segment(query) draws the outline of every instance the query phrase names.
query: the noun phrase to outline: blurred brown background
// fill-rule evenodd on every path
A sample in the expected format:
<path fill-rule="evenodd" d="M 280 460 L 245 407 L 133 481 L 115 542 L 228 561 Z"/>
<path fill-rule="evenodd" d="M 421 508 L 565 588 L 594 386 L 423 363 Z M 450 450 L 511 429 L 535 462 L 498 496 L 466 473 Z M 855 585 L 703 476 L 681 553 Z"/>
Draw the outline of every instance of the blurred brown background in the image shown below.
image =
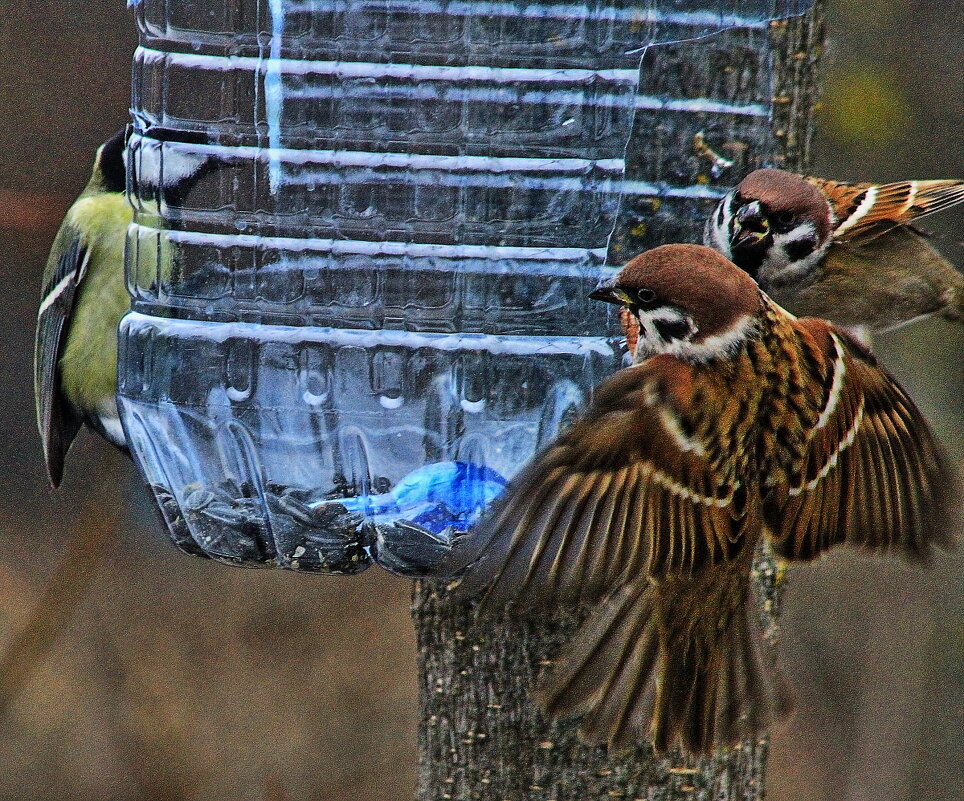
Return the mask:
<path fill-rule="evenodd" d="M 415 690 L 414 645 L 408 614 L 409 584 L 374 569 L 353 579 L 305 577 L 277 571 L 244 571 L 176 554 L 156 523 L 132 465 L 90 435 L 83 435 L 69 456 L 65 486 L 54 494 L 46 485 L 33 415 L 31 364 L 33 325 L 43 261 L 60 217 L 85 182 L 95 147 L 126 121 L 134 28 L 121 0 L 67 0 L 33 5 L 4 1 L 0 20 L 0 278 L 3 293 L 0 450 L 0 648 L 22 622 L 64 550 L 68 530 L 78 526 L 106 526 L 117 538 L 70 627 L 0 724 L 0 799 L 289 799 L 393 801 L 412 797 L 414 784 Z M 799 693 L 799 712 L 774 739 L 769 791 L 775 801 L 948 801 L 964 798 L 964 558 L 942 556 L 929 572 L 838 551 L 819 565 L 791 571 L 784 621 L 784 661 Z M 828 0 L 830 38 L 814 173 L 860 180 L 964 176 L 959 138 L 964 100 L 960 3 Z M 958 465 L 964 456 L 964 329 L 935 321 L 879 339 L 877 351 L 923 406 Z M 930 222 L 941 248 L 964 264 L 960 230 L 964 215 L 959 209 Z"/>

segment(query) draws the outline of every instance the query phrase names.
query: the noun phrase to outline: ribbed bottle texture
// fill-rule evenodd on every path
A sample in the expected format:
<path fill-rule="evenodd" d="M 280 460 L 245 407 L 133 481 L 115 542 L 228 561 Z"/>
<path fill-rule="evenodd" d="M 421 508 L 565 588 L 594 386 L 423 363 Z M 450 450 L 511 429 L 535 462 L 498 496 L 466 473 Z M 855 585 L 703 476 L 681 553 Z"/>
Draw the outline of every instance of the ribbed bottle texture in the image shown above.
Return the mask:
<path fill-rule="evenodd" d="M 523 463 L 573 416 L 590 389 L 621 364 L 612 320 L 586 296 L 600 279 L 621 193 L 706 195 L 701 187 L 652 187 L 623 181 L 623 155 L 636 107 L 640 47 L 652 41 L 689 38 L 737 24 L 763 26 L 773 3 L 586 3 L 474 2 L 467 0 L 142 0 L 137 7 L 142 40 L 134 61 L 134 126 L 128 152 L 135 220 L 128 237 L 128 281 L 134 308 L 122 323 L 120 404 L 131 448 L 162 507 L 173 537 L 183 549 L 228 561 L 352 573 L 369 565 L 376 544 L 464 531 Z"/>

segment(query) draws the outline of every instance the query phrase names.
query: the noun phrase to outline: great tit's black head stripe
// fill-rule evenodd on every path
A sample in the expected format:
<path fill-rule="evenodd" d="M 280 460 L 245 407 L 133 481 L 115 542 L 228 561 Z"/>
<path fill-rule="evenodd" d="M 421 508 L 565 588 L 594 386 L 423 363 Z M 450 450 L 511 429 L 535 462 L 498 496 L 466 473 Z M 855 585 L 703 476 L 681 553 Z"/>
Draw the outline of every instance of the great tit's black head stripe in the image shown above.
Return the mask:
<path fill-rule="evenodd" d="M 98 164 L 102 178 L 102 184 L 105 191 L 112 192 L 124 192 L 126 188 L 126 167 L 124 157 L 124 151 L 127 139 L 127 129 L 122 129 L 110 138 L 100 149 Z"/>
<path fill-rule="evenodd" d="M 142 135 L 159 142 L 167 142 L 202 145 L 212 145 L 217 143 L 212 136 L 203 131 L 198 131 L 175 129 L 159 126 L 152 126 L 141 132 Z"/>

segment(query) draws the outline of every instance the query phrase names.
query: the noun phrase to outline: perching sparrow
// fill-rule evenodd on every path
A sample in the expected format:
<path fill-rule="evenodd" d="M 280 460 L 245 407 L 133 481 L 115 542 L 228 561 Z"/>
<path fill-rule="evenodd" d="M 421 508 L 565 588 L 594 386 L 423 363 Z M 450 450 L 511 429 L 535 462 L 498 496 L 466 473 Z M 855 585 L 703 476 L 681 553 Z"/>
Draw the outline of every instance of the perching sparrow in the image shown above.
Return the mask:
<path fill-rule="evenodd" d="M 472 534 L 457 546 L 455 564 L 468 565 L 457 591 L 465 598 L 484 591 L 483 609 L 510 604 L 517 612 L 590 603 L 593 611 L 536 691 L 540 704 L 552 717 L 582 712 L 581 734 L 588 740 L 622 748 L 649 737 L 660 752 L 677 742 L 690 752 L 703 754 L 759 733 L 788 709 L 758 647 L 758 616 L 750 586 L 750 567 L 756 543 L 765 533 L 777 555 L 810 560 L 838 542 L 925 559 L 934 544 L 945 544 L 950 477 L 929 428 L 910 398 L 861 345 L 823 320 L 794 318 L 764 295 L 750 278 L 714 250 L 694 245 L 666 245 L 637 256 L 594 298 L 621 305 L 640 321 L 634 364 L 600 384 L 586 413 L 522 471 Z"/>
<path fill-rule="evenodd" d="M 752 276 L 766 293 L 796 315 L 825 318 L 853 330 L 886 331 L 935 313 L 956 321 L 964 321 L 964 277 L 931 246 L 923 234 L 910 225 L 914 220 L 964 202 L 964 180 L 907 181 L 881 185 L 842 183 L 763 168 L 752 173 L 723 198 L 704 227 L 704 243 L 720 252 Z"/>

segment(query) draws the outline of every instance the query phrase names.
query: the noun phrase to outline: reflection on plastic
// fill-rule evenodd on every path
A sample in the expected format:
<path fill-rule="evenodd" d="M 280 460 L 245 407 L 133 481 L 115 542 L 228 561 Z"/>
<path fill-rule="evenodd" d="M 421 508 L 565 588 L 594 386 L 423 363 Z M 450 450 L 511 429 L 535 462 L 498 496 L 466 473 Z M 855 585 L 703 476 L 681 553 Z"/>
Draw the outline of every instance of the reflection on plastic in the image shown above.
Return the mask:
<path fill-rule="evenodd" d="M 464 531 L 525 461 L 571 419 L 593 386 L 621 365 L 617 326 L 586 296 L 606 272 L 604 253 L 623 194 L 715 199 L 715 189 L 623 181 L 623 156 L 634 114 L 656 106 L 683 114 L 767 114 L 767 108 L 727 108 L 709 99 L 637 97 L 639 54 L 650 43 L 696 39 L 733 26 L 764 28 L 774 13 L 774 2 L 484 3 L 467 0 L 370 0 L 349 4 L 304 0 L 226 0 L 212 5 L 178 0 L 142 0 L 136 5 L 141 38 L 134 65 L 134 132 L 128 149 L 135 220 L 128 238 L 128 280 L 134 311 L 122 323 L 119 400 L 128 439 L 176 543 L 185 550 L 230 562 L 339 573 L 358 572 L 374 559 L 398 573 L 427 574 L 450 536 Z M 800 13 L 807 2 L 777 2 L 776 17 Z"/>

